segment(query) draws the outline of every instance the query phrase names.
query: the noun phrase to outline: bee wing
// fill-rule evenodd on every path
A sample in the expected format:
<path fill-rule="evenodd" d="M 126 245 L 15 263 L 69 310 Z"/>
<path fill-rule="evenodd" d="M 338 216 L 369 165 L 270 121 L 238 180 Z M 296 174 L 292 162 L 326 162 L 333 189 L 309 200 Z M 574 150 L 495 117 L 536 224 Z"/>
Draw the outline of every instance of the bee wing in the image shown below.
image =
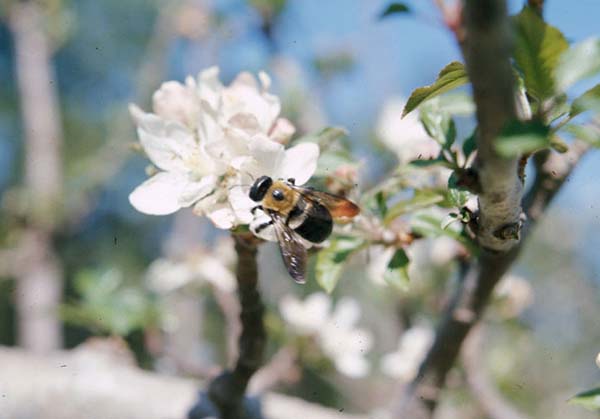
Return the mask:
<path fill-rule="evenodd" d="M 312 189 L 294 186 L 296 187 L 293 187 L 307 199 L 317 202 L 326 207 L 329 211 L 334 219 L 341 218 L 352 218 L 356 216 L 360 213 L 359 207 L 351 201 L 345 198 L 325 192 Z"/>
<path fill-rule="evenodd" d="M 307 257 L 307 250 L 299 240 L 293 230 L 286 224 L 284 219 L 278 214 L 272 212 L 273 223 L 280 249 L 281 254 L 285 265 L 289 273 L 296 283 L 305 283 L 305 277 Z"/>

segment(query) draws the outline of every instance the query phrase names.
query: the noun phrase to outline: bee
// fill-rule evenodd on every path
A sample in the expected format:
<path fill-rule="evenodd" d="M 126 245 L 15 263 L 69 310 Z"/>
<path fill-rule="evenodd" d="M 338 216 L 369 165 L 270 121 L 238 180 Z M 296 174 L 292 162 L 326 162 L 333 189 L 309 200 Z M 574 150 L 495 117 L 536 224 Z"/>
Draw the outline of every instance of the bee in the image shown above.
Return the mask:
<path fill-rule="evenodd" d="M 258 223 L 254 222 L 250 224 L 250 229 L 256 234 L 269 227 L 273 227 L 278 241 L 283 261 L 291 277 L 298 283 L 305 283 L 305 276 L 307 256 L 307 250 L 302 242 L 302 238 L 311 243 L 321 243 L 329 237 L 333 228 L 333 221 L 349 220 L 359 214 L 360 210 L 358 206 L 345 198 L 309 188 L 296 186 L 294 179 L 280 180 L 274 180 L 267 176 L 260 176 L 252 185 L 249 192 L 249 198 L 260 204 L 251 209 L 254 215 L 260 208 L 268 217 L 268 221 Z"/>

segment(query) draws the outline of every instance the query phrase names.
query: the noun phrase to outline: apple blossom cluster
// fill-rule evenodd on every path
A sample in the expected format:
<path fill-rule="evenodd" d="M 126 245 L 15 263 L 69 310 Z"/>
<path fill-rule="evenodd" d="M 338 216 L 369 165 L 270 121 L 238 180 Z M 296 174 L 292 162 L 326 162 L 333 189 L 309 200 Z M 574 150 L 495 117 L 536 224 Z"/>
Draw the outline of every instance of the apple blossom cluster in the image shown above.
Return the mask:
<path fill-rule="evenodd" d="M 389 376 L 400 380 L 405 383 L 410 381 L 417 375 L 418 369 L 433 341 L 434 333 L 432 329 L 428 326 L 418 325 L 410 328 L 403 333 L 399 340 L 398 349 L 394 352 L 384 355 L 381 361 L 381 368 L 382 372 Z"/>
<path fill-rule="evenodd" d="M 335 310 L 331 310 L 332 303 L 331 298 L 324 293 L 319 292 L 309 295 L 303 302 L 289 295 L 282 298 L 279 306 L 282 317 L 289 325 L 297 335 L 312 337 L 327 357 L 333 361 L 336 369 L 341 373 L 350 377 L 364 377 L 369 371 L 370 367 L 365 355 L 372 348 L 373 338 L 370 332 L 364 329 L 356 328 L 361 312 L 360 307 L 356 300 L 349 298 L 343 298 L 336 303 Z"/>
<path fill-rule="evenodd" d="M 130 105 L 130 111 L 134 119 L 142 148 L 157 170 L 155 174 L 135 189 L 129 196 L 130 203 L 140 212 L 153 215 L 166 215 L 191 206 L 196 215 L 208 217 L 218 228 L 229 229 L 252 222 L 251 208 L 256 204 L 247 196 L 252 181 L 262 175 L 285 179 L 293 177 L 298 185 L 304 184 L 316 170 L 319 148 L 314 143 L 302 143 L 288 149 L 284 147 L 296 130 L 287 119 L 280 117 L 281 106 L 279 98 L 269 92 L 271 81 L 267 74 L 260 72 L 257 80 L 252 74 L 241 72 L 228 87 L 221 83 L 217 66 L 201 71 L 196 79 L 188 77 L 184 84 L 174 81 L 165 82 L 153 96 L 153 112 L 147 113 L 135 105 Z"/>

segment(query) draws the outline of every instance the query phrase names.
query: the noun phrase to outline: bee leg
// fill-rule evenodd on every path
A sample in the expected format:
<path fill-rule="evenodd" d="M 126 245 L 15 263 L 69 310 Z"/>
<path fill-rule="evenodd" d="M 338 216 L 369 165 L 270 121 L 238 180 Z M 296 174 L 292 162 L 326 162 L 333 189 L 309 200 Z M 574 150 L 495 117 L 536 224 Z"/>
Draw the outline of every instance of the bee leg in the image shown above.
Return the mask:
<path fill-rule="evenodd" d="M 262 212 L 263 208 L 262 205 L 258 205 L 254 207 L 251 210 L 251 214 L 254 215 L 256 211 L 256 210 L 260 209 Z"/>
<path fill-rule="evenodd" d="M 255 233 L 259 233 L 263 230 L 269 226 L 274 224 L 274 221 L 272 220 L 268 220 L 270 221 L 261 224 L 255 227 L 254 230 Z"/>
<path fill-rule="evenodd" d="M 293 185 L 295 185 L 295 178 L 289 178 L 288 177 L 287 182 Z"/>

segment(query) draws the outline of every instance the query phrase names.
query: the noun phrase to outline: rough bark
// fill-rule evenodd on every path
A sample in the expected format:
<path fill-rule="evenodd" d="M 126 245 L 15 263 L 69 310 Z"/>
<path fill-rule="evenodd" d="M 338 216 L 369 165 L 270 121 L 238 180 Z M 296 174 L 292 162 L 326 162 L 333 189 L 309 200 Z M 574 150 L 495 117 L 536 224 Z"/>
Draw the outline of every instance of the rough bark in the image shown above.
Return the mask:
<path fill-rule="evenodd" d="M 503 158 L 496 153 L 494 146 L 495 139 L 507 122 L 516 118 L 514 80 L 510 62 L 511 52 L 511 38 L 505 0 L 467 0 L 464 4 L 465 37 L 463 41 L 463 52 L 477 110 L 478 133 L 477 138 L 477 154 L 476 165 L 481 191 L 478 196 L 479 208 L 477 239 L 482 248 L 495 252 L 506 252 L 518 244 L 521 222 L 521 201 L 523 192 L 522 183 L 518 176 L 518 158 Z"/>
<path fill-rule="evenodd" d="M 189 418 L 198 419 L 213 416 L 218 412 L 220 419 L 243 419 L 258 418 L 262 417 L 259 400 L 246 398 L 246 390 L 253 375 L 262 366 L 266 341 L 266 333 L 263 321 L 264 308 L 258 287 L 258 274 L 256 257 L 258 240 L 250 233 L 245 234 L 234 234 L 236 252 L 238 257 L 236 275 L 240 306 L 241 332 L 238 343 L 238 357 L 234 367 L 225 371 L 209 383 L 207 395 L 201 393 L 200 400 L 190 413 Z"/>
<path fill-rule="evenodd" d="M 17 286 L 18 340 L 21 345 L 36 352 L 46 352 L 62 346 L 62 335 L 61 324 L 58 318 L 58 308 L 62 294 L 62 268 L 53 248 L 51 237 L 53 226 L 58 216 L 63 183 L 61 154 L 62 138 L 56 82 L 51 62 L 51 48 L 48 37 L 44 30 L 43 14 L 39 5 L 32 1 L 13 2 L 10 12 L 9 23 L 14 42 L 17 82 L 22 113 L 24 148 L 24 183 L 28 205 L 27 226 L 23 232 L 19 250 L 26 263 L 17 270 Z"/>

